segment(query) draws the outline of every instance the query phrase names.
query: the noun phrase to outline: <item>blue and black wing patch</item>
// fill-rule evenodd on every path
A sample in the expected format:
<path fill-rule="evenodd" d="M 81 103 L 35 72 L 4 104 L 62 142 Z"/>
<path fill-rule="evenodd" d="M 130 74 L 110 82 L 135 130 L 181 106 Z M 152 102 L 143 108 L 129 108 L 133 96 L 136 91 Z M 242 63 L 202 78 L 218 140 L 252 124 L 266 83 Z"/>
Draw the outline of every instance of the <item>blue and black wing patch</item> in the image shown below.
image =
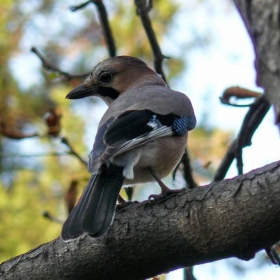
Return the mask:
<path fill-rule="evenodd" d="M 133 148 L 144 144 L 156 138 L 170 136 L 183 135 L 195 127 L 196 121 L 195 116 L 179 116 L 172 113 L 165 115 L 155 113 L 149 110 L 133 110 L 125 112 L 116 118 L 108 127 L 104 135 L 104 142 L 107 147 L 102 157 L 104 161 L 111 157 L 125 152 Z"/>
<path fill-rule="evenodd" d="M 182 135 L 186 133 L 194 128 L 196 124 L 196 119 L 194 115 L 190 116 L 179 116 L 172 113 L 165 115 L 157 114 L 149 110 L 142 110 L 136 111 L 127 111 L 114 120 L 107 130 L 104 136 L 104 142 L 108 145 L 115 145 L 116 143 L 128 141 L 158 129 L 162 127 L 166 127 L 170 128 L 174 135 Z"/>
<path fill-rule="evenodd" d="M 172 126 L 173 131 L 175 135 L 182 135 L 191 130 L 195 128 L 196 124 L 196 119 L 195 115 L 190 115 L 192 116 L 180 116 L 175 118 L 173 123 Z"/>

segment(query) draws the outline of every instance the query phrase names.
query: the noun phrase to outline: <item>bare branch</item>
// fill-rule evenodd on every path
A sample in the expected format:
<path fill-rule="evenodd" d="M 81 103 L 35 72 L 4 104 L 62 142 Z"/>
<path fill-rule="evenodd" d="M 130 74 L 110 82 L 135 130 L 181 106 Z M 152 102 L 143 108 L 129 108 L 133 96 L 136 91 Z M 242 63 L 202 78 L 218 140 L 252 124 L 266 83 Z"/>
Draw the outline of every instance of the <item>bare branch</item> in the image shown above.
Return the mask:
<path fill-rule="evenodd" d="M 67 147 L 71 150 L 70 151 L 69 153 L 75 156 L 76 158 L 80 160 L 80 162 L 87 166 L 87 162 L 78 154 L 70 144 L 67 138 L 66 137 L 62 137 L 61 140 L 61 142 L 67 146 L 69 146 Z"/>
<path fill-rule="evenodd" d="M 181 163 L 183 166 L 183 175 L 185 180 L 187 184 L 187 188 L 190 189 L 192 189 L 198 186 L 193 177 L 191 165 L 190 160 L 187 149 L 185 149 L 185 152 L 182 157 L 180 161 L 174 170 L 172 174 L 173 180 L 175 180 L 175 177 Z"/>
<path fill-rule="evenodd" d="M 57 157 L 58 156 L 67 156 L 72 155 L 74 156 L 85 165 L 87 166 L 87 162 L 74 150 L 65 137 L 64 136 L 61 140 L 62 143 L 66 145 L 67 145 L 70 150 L 71 151 L 65 152 L 51 152 L 31 154 L 27 154 L 11 153 L 0 153 L 0 158 L 9 157 L 40 157 L 53 156 Z"/>
<path fill-rule="evenodd" d="M 238 173 L 241 174 L 243 173 L 242 150 L 245 146 L 250 146 L 253 135 L 267 113 L 270 107 L 270 105 L 267 101 L 264 95 L 260 96 L 250 108 L 245 117 L 241 128 L 237 138 L 230 146 L 216 173 L 214 177 L 214 181 L 223 180 L 232 162 L 236 157 L 237 163 Z"/>
<path fill-rule="evenodd" d="M 162 76 L 163 80 L 167 83 L 163 70 L 162 65 L 163 60 L 167 57 L 162 54 L 160 47 L 157 41 L 155 33 L 152 26 L 151 21 L 148 14 L 150 10 L 152 7 L 152 1 L 147 2 L 146 0 L 135 0 L 136 9 L 144 28 L 150 43 L 154 56 L 154 63 L 155 71 Z"/>
<path fill-rule="evenodd" d="M 105 6 L 102 0 L 92 0 L 91 2 L 95 4 L 97 8 L 99 16 L 100 22 L 103 32 L 109 54 L 109 56 L 113 57 L 116 56 L 116 49 L 115 42 L 108 19 L 107 11 Z"/>
<path fill-rule="evenodd" d="M 243 147 L 249 146 L 251 145 L 251 141 L 253 134 L 256 130 L 261 122 L 268 111 L 270 107 L 270 105 L 266 100 L 264 96 L 263 96 L 256 100 L 256 101 L 250 108 L 244 119 L 243 124 L 239 133 L 236 143 L 235 158 L 236 156 L 237 162 L 238 173 L 239 175 L 243 174 L 243 168 L 242 151 Z"/>
<path fill-rule="evenodd" d="M 256 84 L 264 89 L 267 101 L 274 106 L 275 118 L 275 122 L 276 124 L 280 123 L 280 94 L 279 90 L 280 86 L 280 81 L 279 77 L 280 69 L 279 43 L 280 37 L 279 18 L 280 2 L 273 0 L 260 1 L 256 0 L 233 0 L 243 20 L 252 41 L 256 56 L 254 65 L 257 71 Z"/>
<path fill-rule="evenodd" d="M 42 216 L 47 219 L 54 222 L 61 224 L 64 222 L 62 221 L 51 214 L 49 211 L 45 210 L 42 212 Z"/>
<path fill-rule="evenodd" d="M 249 90 L 241 87 L 230 87 L 225 90 L 220 98 L 221 103 L 223 104 L 232 106 L 237 107 L 248 107 L 252 105 L 252 103 L 250 104 L 239 104 L 231 103 L 230 100 L 233 97 L 240 99 L 257 98 L 261 96 L 261 93 L 254 91 Z"/>
<path fill-rule="evenodd" d="M 265 250 L 267 254 L 267 255 L 273 264 L 278 265 L 280 265 L 280 260 L 279 256 L 277 252 L 274 248 L 273 246 L 271 247 L 265 248 Z"/>
<path fill-rule="evenodd" d="M 75 6 L 70 6 L 69 9 L 73 12 L 77 11 L 78 10 L 86 7 L 91 1 L 87 1 L 83 3 Z"/>
<path fill-rule="evenodd" d="M 194 277 L 193 272 L 193 266 L 189 267 L 184 268 L 183 275 L 183 280 L 198 280 Z"/>
<path fill-rule="evenodd" d="M 236 140 L 234 140 L 231 144 L 226 153 L 220 164 L 220 165 L 215 173 L 213 181 L 219 181 L 224 179 L 232 163 L 235 158 L 235 152 Z"/>
<path fill-rule="evenodd" d="M 75 75 L 77 74 L 70 74 L 60 69 L 56 66 L 50 62 L 45 58 L 44 57 L 41 52 L 40 52 L 34 47 L 32 47 L 31 50 L 34 53 L 38 56 L 41 61 L 44 68 L 51 71 L 56 72 L 61 75 L 63 79 L 70 81 L 68 80 L 75 79 L 80 79 L 84 78 L 89 75 L 89 73 L 81 74 Z"/>
<path fill-rule="evenodd" d="M 109 54 L 110 58 L 116 56 L 116 49 L 115 42 L 108 19 L 108 16 L 106 8 L 102 0 L 91 0 L 76 6 L 72 6 L 71 5 L 70 10 L 74 12 L 85 7 L 90 3 L 92 3 L 96 5 L 99 17 L 100 22 L 105 40 Z"/>
<path fill-rule="evenodd" d="M 19 140 L 29 138 L 38 137 L 39 135 L 40 134 L 36 132 L 32 133 L 24 133 L 15 127 L 11 126 L 11 124 L 10 124 L 5 121 L 0 116 L 0 134 L 10 139 Z"/>

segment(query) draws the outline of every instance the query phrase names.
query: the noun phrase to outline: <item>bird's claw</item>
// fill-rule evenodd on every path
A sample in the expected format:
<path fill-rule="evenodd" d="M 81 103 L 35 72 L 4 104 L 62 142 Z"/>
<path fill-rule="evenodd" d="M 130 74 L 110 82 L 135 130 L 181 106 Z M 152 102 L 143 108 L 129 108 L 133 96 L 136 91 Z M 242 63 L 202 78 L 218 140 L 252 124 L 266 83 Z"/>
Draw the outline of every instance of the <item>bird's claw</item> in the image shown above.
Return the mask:
<path fill-rule="evenodd" d="M 154 194 L 150 195 L 148 198 L 149 201 L 158 201 L 164 199 L 165 199 L 169 196 L 173 194 L 176 194 L 182 191 L 182 189 L 172 189 L 166 188 L 168 189 L 164 189 L 164 191 L 163 191 L 159 194 L 158 195 Z"/>

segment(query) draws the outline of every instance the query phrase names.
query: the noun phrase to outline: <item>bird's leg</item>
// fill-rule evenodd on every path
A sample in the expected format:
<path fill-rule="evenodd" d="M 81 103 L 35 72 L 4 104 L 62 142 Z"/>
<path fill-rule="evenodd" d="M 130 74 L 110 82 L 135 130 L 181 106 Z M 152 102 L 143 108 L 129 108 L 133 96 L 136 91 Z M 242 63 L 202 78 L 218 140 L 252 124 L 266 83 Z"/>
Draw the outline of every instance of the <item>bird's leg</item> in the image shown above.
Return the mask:
<path fill-rule="evenodd" d="M 148 199 L 149 200 L 153 199 L 154 200 L 162 199 L 171 194 L 177 193 L 183 191 L 180 189 L 169 189 L 160 179 L 150 167 L 149 166 L 148 170 L 152 176 L 157 182 L 159 185 L 161 189 L 161 193 L 158 195 L 150 195 Z"/>

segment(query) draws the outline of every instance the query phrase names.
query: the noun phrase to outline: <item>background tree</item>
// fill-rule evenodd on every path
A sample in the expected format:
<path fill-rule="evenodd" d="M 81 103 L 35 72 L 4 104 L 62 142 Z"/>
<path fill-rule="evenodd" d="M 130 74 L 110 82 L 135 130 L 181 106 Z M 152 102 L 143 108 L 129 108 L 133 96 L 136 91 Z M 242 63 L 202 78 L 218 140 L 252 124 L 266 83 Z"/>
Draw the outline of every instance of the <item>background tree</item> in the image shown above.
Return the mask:
<path fill-rule="evenodd" d="M 144 1 L 136 1 L 138 17 L 132 12 L 135 8 L 132 2 L 116 1 L 108 4 L 113 37 L 108 34 L 104 10 L 103 1 L 91 1 L 71 9 L 83 13 L 83 20 L 77 20 L 75 14 L 66 14 L 64 1 L 57 3 L 47 1 L 35 4 L 31 7 L 24 1 L 15 5 L 7 1 L 4 8 L 3 19 L 3 42 L 10 45 L 3 46 L 3 67 L 1 95 L 1 131 L 4 136 L 1 140 L 2 160 L 1 168 L 2 184 L 0 200 L 1 204 L 1 221 L 5 221 L 5 229 L 0 232 L 1 244 L 8 244 L 0 248 L 4 260 L 58 236 L 61 226 L 58 222 L 64 219 L 76 196 L 76 190 L 81 191 L 88 176 L 85 166 L 86 150 L 91 149 L 83 143 L 92 143 L 94 127 L 99 119 L 91 113 L 95 100 L 73 104 L 64 101 L 64 97 L 70 88 L 78 84 L 97 62 L 109 55 L 124 54 L 134 55 L 152 63 L 158 71 L 163 73 L 162 64 L 163 55 L 148 29 L 150 41 L 148 41 L 139 20 L 148 28 L 151 15 L 155 34 L 159 42 L 167 40 L 174 19 L 181 6 L 170 1 L 155 2 L 155 7 L 148 14 L 150 6 Z M 133 239 L 127 239 L 127 246 L 119 246 L 117 241 L 122 239 L 136 209 L 132 208 L 120 213 L 111 234 L 104 242 L 112 245 L 111 253 L 115 260 L 120 260 L 118 252 L 140 252 L 134 242 L 141 239 L 140 244 L 147 245 L 146 254 L 137 256 L 134 260 L 128 259 L 116 266 L 122 268 L 122 272 L 108 271 L 117 279 L 132 279 L 131 272 L 135 273 L 132 278 L 139 279 L 184 266 L 236 255 L 244 260 L 252 257 L 254 252 L 277 241 L 277 234 L 270 234 L 278 229 L 275 224 L 267 228 L 267 238 L 262 242 L 256 237 L 250 248 L 243 239 L 242 253 L 234 251 L 232 247 L 222 246 L 222 253 L 213 240 L 211 249 L 203 234 L 194 228 L 195 234 L 201 238 L 196 246 L 187 247 L 178 254 L 175 244 L 166 242 L 164 233 L 173 231 L 152 221 L 141 219 L 135 223 L 151 224 L 156 237 L 147 231 L 151 244 L 142 236 L 133 235 Z M 196 182 L 209 180 L 213 175 L 230 139 L 230 134 L 201 124 L 193 133 L 190 142 L 191 155 L 199 168 L 194 168 Z M 74 273 L 79 273 L 79 277 L 91 277 L 101 279 L 103 270 L 101 259 L 99 264 L 94 263 L 95 269 L 84 271 L 83 265 L 63 251 L 75 252 L 80 245 L 61 244 L 59 240 L 39 248 L 22 258 L 15 270 L 24 274 L 21 262 L 26 266 L 28 258 L 35 252 L 34 265 L 39 261 L 41 256 L 47 259 L 45 264 L 51 265 L 54 252 L 58 252 L 67 267 L 62 265 L 41 277 L 47 279 L 76 277 Z M 36 49 L 32 49 L 42 61 L 45 69 L 39 83 L 26 88 L 21 84 L 21 89 L 17 86 L 11 73 L 25 71 L 20 69 L 14 69 L 11 60 L 15 52 L 19 52 L 19 45 L 25 45 L 31 40 L 36 43 Z M 175 206 L 179 203 L 192 217 L 197 210 L 204 219 L 206 214 L 200 211 L 204 201 L 197 205 L 185 206 L 184 201 L 201 200 L 208 196 L 203 189 L 196 190 L 179 198 L 172 198 L 161 205 L 142 204 L 139 208 L 139 213 L 149 217 L 165 216 L 164 207 L 182 222 Z M 222 179 L 235 155 L 238 160 L 239 173 L 242 173 L 241 148 L 249 144 L 253 133 L 261 119 L 260 115 L 256 115 L 252 126 L 249 121 L 244 123 L 240 135 L 232 146 L 215 176 L 215 180 Z M 170 84 L 186 65 L 185 53 L 198 43 L 197 37 L 194 42 L 187 44 L 178 56 L 165 61 L 165 75 Z M 100 251 L 90 253 L 85 249 L 96 244 L 91 239 L 82 240 L 82 256 L 90 263 Z M 182 174 L 187 176 L 186 157 L 178 168 L 176 184 L 184 185 Z M 148 254 L 151 266 L 144 271 L 137 271 L 133 265 L 138 263 Z M 13 261 L 2 264 L 3 277 L 14 277 L 17 272 L 9 269 Z M 255 106 L 264 116 L 269 107 L 265 100 L 259 99 Z M 217 190 L 222 194 L 239 189 L 237 181 Z M 174 260 L 170 261 L 170 255 L 161 253 L 159 240 L 164 240 L 169 254 L 173 253 Z M 219 230 L 221 245 L 228 242 L 227 231 Z M 263 169 L 268 179 L 270 170 L 277 174 L 277 165 L 273 165 L 272 169 Z M 48 220 L 40 219 L 40 212 L 46 209 L 52 211 L 43 213 Z M 97 13 L 93 18 L 94 5 L 85 5 L 94 3 L 97 8 Z M 239 96 L 235 93 L 229 93 L 224 99 L 234 96 Z M 24 28 L 29 25 L 31 31 L 24 33 Z M 39 74 L 32 70 L 29 74 L 34 77 Z M 191 186 L 191 178 L 187 177 L 187 186 Z M 134 196 L 143 189 L 135 188 Z M 66 207 L 61 203 L 66 194 Z M 240 202 L 234 200 L 234 206 L 238 208 Z M 193 237 L 193 232 L 187 232 L 187 236 Z M 105 41 L 101 35 L 102 31 L 106 34 Z M 182 238 L 180 246 L 187 244 Z M 259 190 L 252 184 L 253 192 Z M 268 203 L 273 209 L 273 199 Z M 168 250 L 169 246 L 175 247 L 174 251 Z M 155 262 L 156 253 L 161 257 Z M 76 272 L 71 272 L 70 266 L 75 268 Z M 219 143 L 212 145 L 210 139 Z M 246 6 L 244 11 L 249 11 L 250 6 Z M 174 241 L 173 236 L 168 236 L 170 241 Z M 206 191 L 212 193 L 213 186 Z M 235 219 L 238 228 L 240 220 Z M 195 255 L 194 248 L 200 249 Z M 43 153 L 44 157 L 34 157 Z M 152 56 L 150 42 L 154 51 Z M 54 246 L 55 250 L 50 250 L 50 246 Z M 247 220 L 254 220 L 248 215 Z M 104 279 L 111 279 L 107 274 Z M 262 221 L 257 220 L 260 227 Z M 190 256 L 184 251 L 188 249 Z M 205 169 L 210 163 L 211 168 Z M 250 201 L 255 202 L 256 196 Z M 114 48 L 113 41 L 118 48 Z M 67 69 L 66 73 L 60 69 Z M 87 138 L 84 142 L 83 135 Z"/>

